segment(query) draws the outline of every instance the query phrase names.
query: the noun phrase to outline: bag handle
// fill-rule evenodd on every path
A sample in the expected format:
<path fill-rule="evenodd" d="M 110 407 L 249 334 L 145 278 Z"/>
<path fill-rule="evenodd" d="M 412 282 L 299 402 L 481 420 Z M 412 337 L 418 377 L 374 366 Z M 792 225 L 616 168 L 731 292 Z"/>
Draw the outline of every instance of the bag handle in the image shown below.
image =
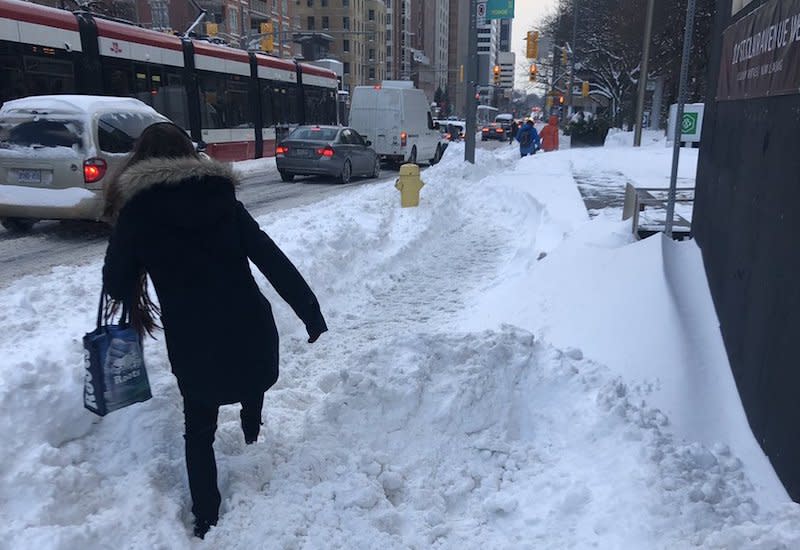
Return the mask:
<path fill-rule="evenodd" d="M 96 328 L 100 329 L 103 322 L 103 314 L 107 303 L 105 285 L 103 285 L 101 289 L 97 315 Z M 120 325 L 127 325 L 131 323 L 129 318 L 130 314 L 127 301 L 123 301 L 122 314 L 120 320 Z"/>

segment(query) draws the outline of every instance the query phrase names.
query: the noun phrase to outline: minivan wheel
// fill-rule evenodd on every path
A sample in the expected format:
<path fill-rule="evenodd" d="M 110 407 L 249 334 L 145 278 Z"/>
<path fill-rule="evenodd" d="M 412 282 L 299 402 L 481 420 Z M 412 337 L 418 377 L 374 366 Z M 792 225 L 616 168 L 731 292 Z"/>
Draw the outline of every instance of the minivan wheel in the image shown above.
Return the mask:
<path fill-rule="evenodd" d="M 340 183 L 345 184 L 350 183 L 352 175 L 352 167 L 350 161 L 346 160 L 343 166 L 342 171 L 339 178 Z"/>
<path fill-rule="evenodd" d="M 372 177 L 376 179 L 381 177 L 381 165 L 380 158 L 376 156 Z"/>
<path fill-rule="evenodd" d="M 292 182 L 294 179 L 295 175 L 284 171 L 279 171 L 282 182 Z"/>
<path fill-rule="evenodd" d="M 0 223 L 5 229 L 13 233 L 25 233 L 30 231 L 37 221 L 38 220 L 27 218 L 1 218 Z"/>
<path fill-rule="evenodd" d="M 440 145 L 437 145 L 434 157 L 430 161 L 430 165 L 432 166 L 438 163 L 441 159 L 442 154 L 441 147 Z"/>
<path fill-rule="evenodd" d="M 417 150 L 416 146 L 413 146 L 408 161 L 408 163 L 412 164 L 416 164 L 417 162 Z"/>

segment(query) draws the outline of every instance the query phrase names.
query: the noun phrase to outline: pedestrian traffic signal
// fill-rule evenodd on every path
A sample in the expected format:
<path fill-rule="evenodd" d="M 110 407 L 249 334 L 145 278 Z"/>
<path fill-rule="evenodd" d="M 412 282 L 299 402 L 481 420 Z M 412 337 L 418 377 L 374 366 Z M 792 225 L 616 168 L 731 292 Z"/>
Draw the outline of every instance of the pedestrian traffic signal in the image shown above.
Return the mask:
<path fill-rule="evenodd" d="M 260 25 L 260 32 L 262 36 L 260 42 L 260 47 L 262 51 L 269 53 L 273 52 L 274 46 L 274 27 L 272 21 L 262 22 Z"/>
<path fill-rule="evenodd" d="M 526 57 L 529 59 L 538 59 L 539 35 L 539 31 L 529 31 L 527 34 L 527 40 Z"/>
<path fill-rule="evenodd" d="M 495 86 L 500 84 L 501 68 L 498 64 L 493 67 L 493 78 Z"/>
<path fill-rule="evenodd" d="M 585 99 L 585 97 L 589 97 L 590 91 L 590 83 L 587 81 L 583 81 L 582 86 L 582 95 Z"/>
<path fill-rule="evenodd" d="M 529 78 L 530 82 L 534 82 L 535 81 L 538 74 L 538 69 L 536 65 L 532 64 L 530 68 L 529 74 Z"/>

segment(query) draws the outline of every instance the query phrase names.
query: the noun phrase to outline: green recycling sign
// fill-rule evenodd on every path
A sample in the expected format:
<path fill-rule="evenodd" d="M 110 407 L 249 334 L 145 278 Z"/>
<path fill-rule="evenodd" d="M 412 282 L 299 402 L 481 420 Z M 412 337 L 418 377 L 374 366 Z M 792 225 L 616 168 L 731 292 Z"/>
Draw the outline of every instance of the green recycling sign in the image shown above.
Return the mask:
<path fill-rule="evenodd" d="M 684 110 L 680 123 L 681 142 L 690 143 L 699 143 L 701 138 L 704 112 L 704 104 L 699 103 L 695 104 L 686 104 Z M 675 136 L 677 117 L 677 104 L 673 104 L 670 108 L 668 122 L 668 139 L 672 140 Z"/>
<path fill-rule="evenodd" d="M 514 0 L 487 0 L 485 20 L 499 19 L 514 19 Z"/>
<path fill-rule="evenodd" d="M 687 135 L 693 136 L 698 134 L 698 112 L 685 112 L 683 116 L 681 127 L 682 134 Z"/>

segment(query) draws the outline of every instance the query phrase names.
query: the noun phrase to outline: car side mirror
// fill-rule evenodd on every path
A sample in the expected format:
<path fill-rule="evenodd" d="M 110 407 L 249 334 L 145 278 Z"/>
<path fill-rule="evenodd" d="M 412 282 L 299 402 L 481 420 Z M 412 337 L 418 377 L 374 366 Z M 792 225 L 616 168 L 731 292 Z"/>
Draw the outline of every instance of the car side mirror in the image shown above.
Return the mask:
<path fill-rule="evenodd" d="M 372 142 L 370 140 L 366 140 L 365 143 L 366 146 L 368 147 L 372 146 Z"/>
<path fill-rule="evenodd" d="M 205 153 L 207 149 L 207 143 L 201 140 L 196 144 L 195 148 L 196 152 L 201 153 Z"/>

